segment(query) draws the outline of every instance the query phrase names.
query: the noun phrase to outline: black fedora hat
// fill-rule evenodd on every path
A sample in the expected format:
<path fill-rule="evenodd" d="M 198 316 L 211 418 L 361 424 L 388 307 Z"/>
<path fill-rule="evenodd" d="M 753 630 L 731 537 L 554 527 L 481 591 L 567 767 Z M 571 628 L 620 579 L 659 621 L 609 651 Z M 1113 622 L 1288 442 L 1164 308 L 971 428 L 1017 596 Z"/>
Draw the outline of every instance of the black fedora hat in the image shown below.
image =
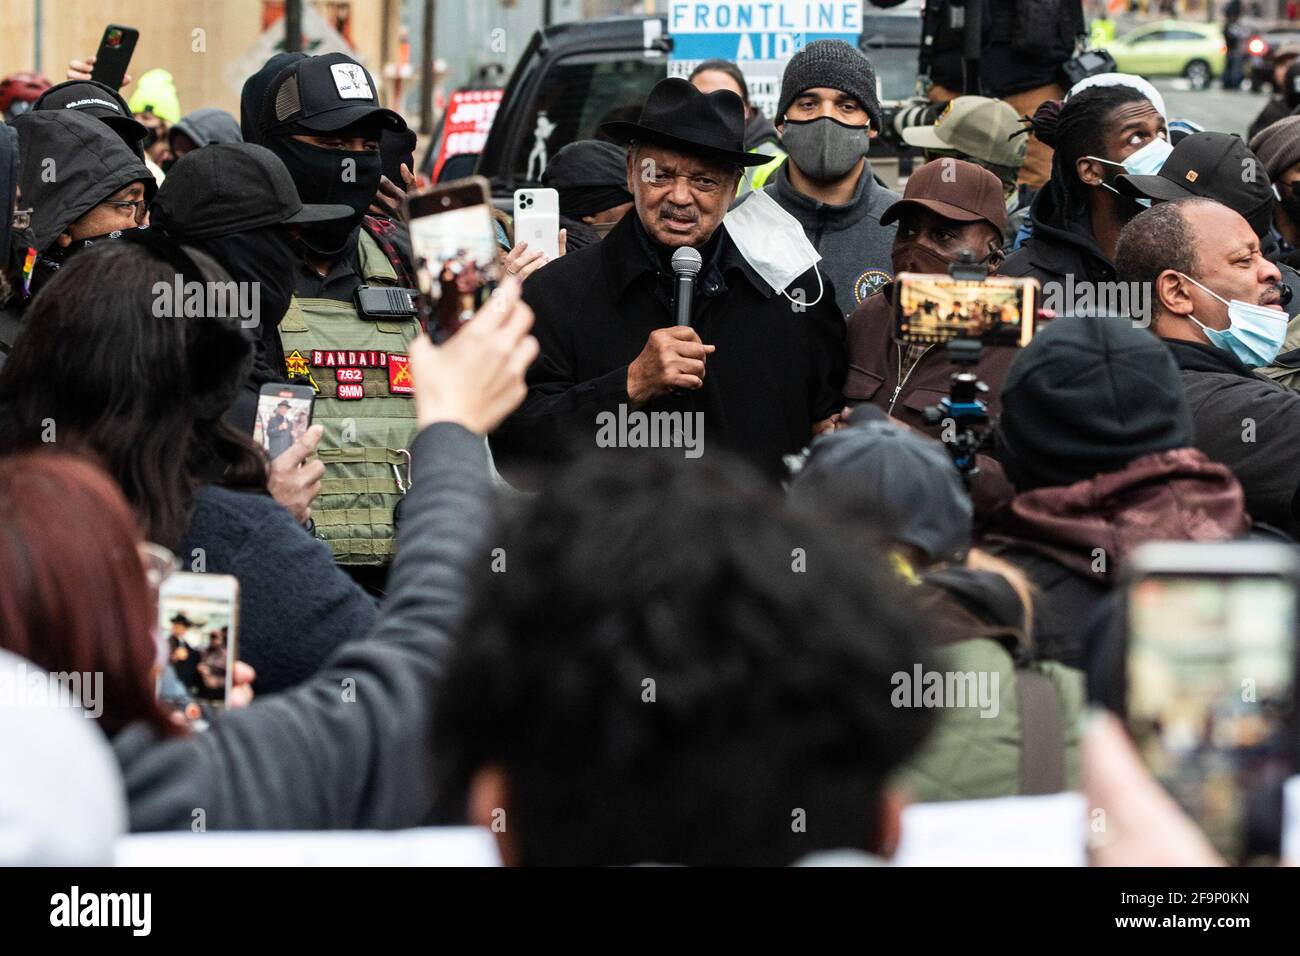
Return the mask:
<path fill-rule="evenodd" d="M 744 106 L 739 96 L 729 90 L 721 90 L 705 95 L 684 78 L 670 77 L 658 82 L 648 96 L 637 123 L 619 121 L 602 124 L 601 130 L 617 143 L 642 142 L 661 146 L 685 153 L 743 166 L 762 165 L 774 157 L 745 151 L 743 143 L 745 123 Z"/>

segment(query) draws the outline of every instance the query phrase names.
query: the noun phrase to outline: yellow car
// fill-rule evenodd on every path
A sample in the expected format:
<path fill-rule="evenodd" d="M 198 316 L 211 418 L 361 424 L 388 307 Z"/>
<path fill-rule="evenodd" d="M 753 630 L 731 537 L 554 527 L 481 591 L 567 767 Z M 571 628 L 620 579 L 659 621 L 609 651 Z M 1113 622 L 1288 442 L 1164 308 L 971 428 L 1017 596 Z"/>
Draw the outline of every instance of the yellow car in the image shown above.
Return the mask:
<path fill-rule="evenodd" d="M 1147 76 L 1186 76 L 1194 89 L 1204 89 L 1213 78 L 1224 73 L 1226 47 L 1221 24 L 1189 21 L 1165 20 L 1145 25 L 1110 43 L 1107 48 L 1115 60 L 1119 71 Z"/>

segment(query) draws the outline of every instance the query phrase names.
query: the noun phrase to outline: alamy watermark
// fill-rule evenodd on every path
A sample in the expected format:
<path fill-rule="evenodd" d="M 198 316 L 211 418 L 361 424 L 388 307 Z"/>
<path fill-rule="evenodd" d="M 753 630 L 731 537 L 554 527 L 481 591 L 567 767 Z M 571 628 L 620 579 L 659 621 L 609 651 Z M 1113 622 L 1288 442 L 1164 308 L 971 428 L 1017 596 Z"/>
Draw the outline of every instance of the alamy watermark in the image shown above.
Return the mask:
<path fill-rule="evenodd" d="M 997 718 L 1000 708 L 1000 674 L 996 671 L 926 671 L 918 662 L 911 672 L 899 671 L 892 674 L 891 683 L 894 687 L 891 697 L 892 706 L 900 708 L 979 708 L 981 718 Z"/>
<path fill-rule="evenodd" d="M 215 317 L 238 318 L 243 328 L 257 328 L 260 323 L 260 282 L 214 282 L 185 281 L 178 273 L 172 282 L 160 281 L 155 283 L 152 290 L 154 298 L 153 315 L 160 318 L 192 317 Z"/>
<path fill-rule="evenodd" d="M 704 438 L 704 412 L 662 411 L 649 412 L 638 410 L 629 410 L 626 404 L 619 404 L 617 412 L 603 411 L 596 415 L 596 445 L 602 448 L 682 448 L 687 459 L 697 459 L 703 454 Z"/>
<path fill-rule="evenodd" d="M 99 671 L 91 672 L 48 672 L 21 661 L 14 669 L 0 670 L 0 708 L 52 708 L 77 704 L 87 718 L 99 718 L 103 711 L 103 673 Z"/>
<path fill-rule="evenodd" d="M 1047 281 L 1042 288 L 1042 307 L 1051 310 L 1058 316 L 1085 316 L 1098 315 L 1130 318 L 1136 327 L 1148 328 L 1151 321 L 1152 291 L 1149 283 L 1110 281 L 1075 281 L 1073 274 L 1067 274 L 1064 281 Z"/>

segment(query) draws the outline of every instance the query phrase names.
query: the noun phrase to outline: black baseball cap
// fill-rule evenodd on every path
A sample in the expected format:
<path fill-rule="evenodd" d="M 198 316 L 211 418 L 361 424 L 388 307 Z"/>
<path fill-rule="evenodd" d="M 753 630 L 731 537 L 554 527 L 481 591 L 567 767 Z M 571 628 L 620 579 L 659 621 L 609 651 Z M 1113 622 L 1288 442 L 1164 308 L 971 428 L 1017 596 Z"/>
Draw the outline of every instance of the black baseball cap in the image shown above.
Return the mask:
<path fill-rule="evenodd" d="M 406 129 L 405 120 L 397 113 L 379 106 L 374 81 L 369 72 L 354 59 L 341 52 L 302 58 L 291 63 L 273 80 L 264 101 L 261 129 L 263 134 L 278 127 L 290 126 L 308 131 L 333 132 L 363 120 L 373 120 L 380 128 L 400 132 Z"/>
<path fill-rule="evenodd" d="M 142 124 L 135 120 L 126 102 L 118 91 L 107 85 L 93 80 L 69 80 L 51 87 L 36 100 L 33 106 L 33 110 L 76 109 L 100 119 L 111 127 L 130 145 L 134 146 L 145 139 L 148 131 Z"/>
<path fill-rule="evenodd" d="M 215 144 L 189 152 L 174 164 L 150 207 L 151 224 L 161 229 L 169 238 L 185 242 L 222 236 L 277 224 L 306 224 L 340 220 L 356 215 L 349 205 L 302 204 L 291 175 L 281 159 L 264 146 L 247 143 Z"/>
<path fill-rule="evenodd" d="M 1122 174 L 1115 179 L 1116 188 L 1125 195 L 1167 201 L 1195 197 L 1211 199 L 1229 207 L 1243 216 L 1259 236 L 1267 231 L 1270 224 L 1273 196 L 1271 183 L 1263 165 L 1238 135 L 1206 130 L 1186 137 L 1173 148 L 1157 175 Z"/>

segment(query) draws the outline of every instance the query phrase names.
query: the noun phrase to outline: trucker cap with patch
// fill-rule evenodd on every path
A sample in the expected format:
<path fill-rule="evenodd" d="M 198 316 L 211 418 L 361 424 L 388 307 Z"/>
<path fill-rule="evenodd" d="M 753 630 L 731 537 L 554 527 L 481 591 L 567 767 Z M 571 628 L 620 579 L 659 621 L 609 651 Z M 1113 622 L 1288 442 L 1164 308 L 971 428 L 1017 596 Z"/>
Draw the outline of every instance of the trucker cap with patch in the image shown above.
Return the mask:
<path fill-rule="evenodd" d="M 363 120 L 374 120 L 379 126 L 399 132 L 407 127 L 399 113 L 379 106 L 375 84 L 369 72 L 355 60 L 341 52 L 302 58 L 289 65 L 274 80 L 266 98 L 262 122 L 263 131 L 290 125 L 313 131 L 333 132 Z"/>
<path fill-rule="evenodd" d="M 33 110 L 76 109 L 103 120 L 127 141 L 142 141 L 147 135 L 147 129 L 136 120 L 119 92 L 106 85 L 94 80 L 69 80 L 51 87 L 36 100 L 33 106 Z"/>
<path fill-rule="evenodd" d="M 1208 198 L 1227 206 L 1245 217 L 1259 236 L 1267 230 L 1274 198 L 1270 181 L 1263 165 L 1239 135 L 1207 130 L 1185 137 L 1170 152 L 1157 175 L 1120 174 L 1115 181 L 1115 188 L 1124 195 L 1167 201 L 1193 197 Z"/>
<path fill-rule="evenodd" d="M 303 204 L 288 169 L 277 155 L 261 145 L 240 143 L 210 145 L 186 154 L 174 164 L 150 208 L 152 223 L 171 238 L 184 242 L 230 234 L 278 224 L 304 224 L 342 220 L 356 215 L 349 205 Z"/>
<path fill-rule="evenodd" d="M 923 149 L 956 151 L 984 163 L 1014 168 L 1022 166 L 1028 143 L 1026 128 L 1014 109 L 1004 101 L 980 96 L 960 96 L 951 100 L 932 126 L 907 127 L 902 132 L 903 139 L 910 145 Z"/>

